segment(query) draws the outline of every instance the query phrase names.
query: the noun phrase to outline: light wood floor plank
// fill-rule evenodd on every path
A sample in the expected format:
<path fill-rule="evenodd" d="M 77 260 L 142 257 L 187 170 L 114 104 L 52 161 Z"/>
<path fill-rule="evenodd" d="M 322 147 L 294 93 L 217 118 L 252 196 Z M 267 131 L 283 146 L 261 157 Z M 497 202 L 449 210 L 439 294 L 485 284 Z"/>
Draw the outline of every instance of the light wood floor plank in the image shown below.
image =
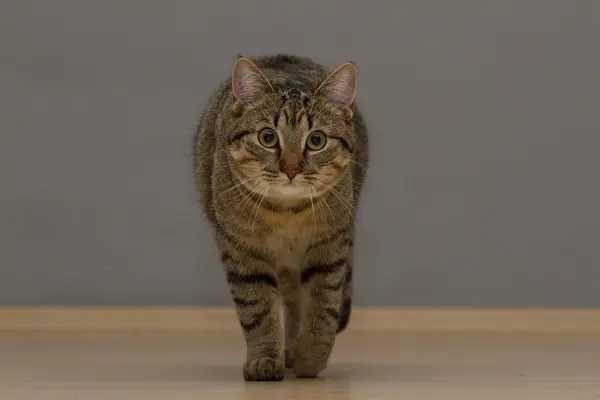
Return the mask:
<path fill-rule="evenodd" d="M 575 309 L 571 310 L 539 309 L 521 310 L 499 309 L 425 309 L 405 308 L 375 309 L 359 308 L 353 311 L 349 329 L 361 331 L 388 331 L 411 332 L 418 331 L 439 332 L 515 332 L 600 333 L 600 309 Z M 2 307 L 0 311 L 0 331 L 15 330 L 92 330 L 96 331 L 143 330 L 202 330 L 239 330 L 234 310 L 230 308 L 48 308 Z"/>
<path fill-rule="evenodd" d="M 449 332 L 424 333 L 393 331 L 350 331 L 339 336 L 330 364 L 319 379 L 297 380 L 288 370 L 283 382 L 244 383 L 240 368 L 246 353 L 241 332 L 232 330 L 186 331 L 166 332 L 84 331 L 0 331 L 0 400 L 172 400 L 203 399 L 234 400 L 334 400 L 341 399 L 364 400 L 589 400 L 600 398 L 600 334 L 469 333 Z"/>

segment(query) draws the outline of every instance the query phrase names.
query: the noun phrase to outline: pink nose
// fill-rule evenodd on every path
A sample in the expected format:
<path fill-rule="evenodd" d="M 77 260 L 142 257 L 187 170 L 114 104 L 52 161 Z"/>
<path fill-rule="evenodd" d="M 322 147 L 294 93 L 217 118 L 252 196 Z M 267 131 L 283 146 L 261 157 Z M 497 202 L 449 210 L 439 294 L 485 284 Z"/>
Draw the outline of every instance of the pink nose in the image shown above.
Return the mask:
<path fill-rule="evenodd" d="M 283 172 L 287 175 L 291 182 L 296 175 L 297 175 L 302 172 L 300 169 L 282 169 L 282 173 Z"/>

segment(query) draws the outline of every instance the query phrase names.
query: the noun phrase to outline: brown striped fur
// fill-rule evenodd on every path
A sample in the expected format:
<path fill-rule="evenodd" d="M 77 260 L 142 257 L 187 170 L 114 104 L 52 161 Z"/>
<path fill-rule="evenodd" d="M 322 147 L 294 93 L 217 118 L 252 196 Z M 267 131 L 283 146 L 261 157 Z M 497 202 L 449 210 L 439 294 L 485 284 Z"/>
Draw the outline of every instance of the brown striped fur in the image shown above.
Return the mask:
<path fill-rule="evenodd" d="M 241 57 L 234 63 L 232 77 L 221 84 L 204 111 L 197 131 L 195 147 L 195 173 L 201 204 L 208 219 L 214 227 L 223 265 L 247 344 L 247 359 L 243 371 L 246 380 L 281 380 L 285 366 L 292 368 L 297 377 L 314 377 L 325 368 L 337 334 L 345 329 L 350 317 L 352 290 L 352 255 L 356 209 L 368 162 L 367 130 L 354 102 L 357 74 L 355 65 L 347 63 L 330 72 L 310 59 L 285 55 L 250 58 Z M 322 132 L 326 139 L 325 148 L 314 151 L 307 147 L 308 135 L 316 131 Z M 258 138 L 264 130 L 277 135 L 278 143 L 269 149 Z M 297 175 L 291 180 L 285 172 Z"/>

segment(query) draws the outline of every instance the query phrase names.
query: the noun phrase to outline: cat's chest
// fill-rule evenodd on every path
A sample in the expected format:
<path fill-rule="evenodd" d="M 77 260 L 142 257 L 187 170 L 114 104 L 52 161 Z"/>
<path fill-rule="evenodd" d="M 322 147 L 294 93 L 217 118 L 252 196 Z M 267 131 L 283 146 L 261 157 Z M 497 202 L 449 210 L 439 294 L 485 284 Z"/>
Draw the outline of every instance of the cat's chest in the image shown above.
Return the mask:
<path fill-rule="evenodd" d="M 263 245 L 273 254 L 279 265 L 287 267 L 293 267 L 298 265 L 302 260 L 307 250 L 311 244 L 324 234 L 324 227 L 320 224 L 318 220 L 311 219 L 310 215 L 281 215 L 277 216 L 271 216 L 265 220 L 269 225 L 269 229 L 263 233 L 261 240 Z"/>

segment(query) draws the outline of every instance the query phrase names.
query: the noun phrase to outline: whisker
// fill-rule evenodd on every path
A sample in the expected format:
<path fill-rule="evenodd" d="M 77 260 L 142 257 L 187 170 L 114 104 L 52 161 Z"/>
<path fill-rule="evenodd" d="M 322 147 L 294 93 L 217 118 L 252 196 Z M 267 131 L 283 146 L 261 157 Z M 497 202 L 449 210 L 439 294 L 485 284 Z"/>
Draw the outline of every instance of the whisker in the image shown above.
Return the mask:
<path fill-rule="evenodd" d="M 315 210 L 313 200 L 312 188 L 310 186 L 308 187 L 311 206 L 313 214 L 314 223 L 313 228 L 313 236 L 311 244 L 313 244 L 315 241 L 316 231 L 317 223 Z"/>
<path fill-rule="evenodd" d="M 321 197 L 323 196 L 317 196 L 316 199 L 320 209 L 322 217 L 326 226 L 328 231 L 330 226 L 326 213 L 325 215 L 325 210 L 322 203 L 324 202 L 324 199 Z"/>
<path fill-rule="evenodd" d="M 262 182 L 256 187 L 251 189 L 244 197 L 232 211 L 231 216 L 228 220 L 228 221 L 234 218 L 236 210 L 243 204 L 247 205 L 252 198 L 252 195 L 259 191 L 266 183 Z"/>
<path fill-rule="evenodd" d="M 254 207 L 253 205 L 250 215 L 251 219 L 255 213 L 256 211 L 256 215 L 254 217 L 253 222 L 254 224 L 254 220 L 258 214 L 258 212 L 260 208 L 259 203 L 262 199 L 262 194 L 264 194 L 268 186 L 267 182 L 262 184 L 259 190 L 265 189 L 262 193 L 259 197 L 259 201 L 255 201 Z M 249 220 L 248 220 L 244 226 L 243 232 L 244 231 L 245 232 L 252 233 L 252 227 L 249 231 L 247 228 Z"/>
<path fill-rule="evenodd" d="M 252 191 L 248 192 L 242 192 L 236 195 L 233 199 L 229 199 L 228 201 L 228 205 L 229 204 L 233 203 L 239 200 L 241 201 L 246 198 L 249 194 L 252 194 Z"/>
<path fill-rule="evenodd" d="M 332 186 L 326 183 L 321 180 L 319 180 L 322 184 L 328 188 L 332 194 L 338 198 L 338 199 L 344 206 L 348 211 L 351 217 L 355 222 L 354 214 L 356 211 L 354 206 L 346 201 L 341 193 L 336 189 Z"/>
<path fill-rule="evenodd" d="M 332 221 L 335 221 L 335 217 L 331 208 L 328 203 L 326 199 L 321 196 L 321 199 L 323 203 L 327 207 L 332 218 Z"/>
<path fill-rule="evenodd" d="M 259 176 L 255 176 L 240 182 L 222 192 L 213 199 L 213 201 L 215 201 L 222 197 L 225 194 L 254 179 L 259 178 Z"/>
<path fill-rule="evenodd" d="M 253 229 L 256 218 L 257 217 L 263 202 L 264 201 L 266 192 L 270 189 L 271 185 L 269 185 L 267 184 L 265 189 L 263 191 L 259 201 L 257 204 L 257 207 L 256 212 L 253 219 L 252 225 L 250 229 L 251 233 L 253 230 Z"/>
<path fill-rule="evenodd" d="M 337 179 L 338 177 L 337 175 L 329 174 L 319 174 L 322 176 L 330 178 Z M 352 179 L 348 179 L 352 182 L 361 185 L 365 182 L 363 180 L 363 182 Z M 315 179 L 315 178 L 311 176 L 310 179 Z M 307 180 L 309 180 L 308 178 Z"/>

